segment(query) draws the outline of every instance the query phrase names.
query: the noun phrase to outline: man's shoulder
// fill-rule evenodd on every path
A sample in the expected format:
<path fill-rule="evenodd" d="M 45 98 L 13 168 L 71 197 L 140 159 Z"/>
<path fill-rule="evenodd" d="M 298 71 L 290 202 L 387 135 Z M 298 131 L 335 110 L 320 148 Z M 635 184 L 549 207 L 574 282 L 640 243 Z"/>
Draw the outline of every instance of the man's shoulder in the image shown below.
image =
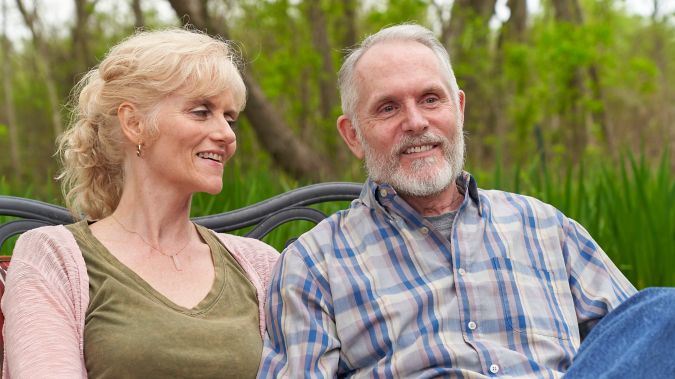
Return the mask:
<path fill-rule="evenodd" d="M 496 214 L 509 213 L 531 213 L 540 216 L 548 217 L 553 216 L 557 217 L 562 215 L 560 211 L 552 205 L 532 196 L 511 192 L 499 190 L 494 190 L 478 189 L 479 195 L 482 206 L 487 209 L 492 213 Z"/>
<path fill-rule="evenodd" d="M 311 229 L 303 234 L 286 249 L 289 250 L 295 250 L 302 253 L 317 252 L 332 250 L 336 240 L 341 240 L 346 235 L 352 234 L 367 217 L 367 208 L 356 199 L 349 208 L 338 211 L 330 215 L 323 220 Z"/>

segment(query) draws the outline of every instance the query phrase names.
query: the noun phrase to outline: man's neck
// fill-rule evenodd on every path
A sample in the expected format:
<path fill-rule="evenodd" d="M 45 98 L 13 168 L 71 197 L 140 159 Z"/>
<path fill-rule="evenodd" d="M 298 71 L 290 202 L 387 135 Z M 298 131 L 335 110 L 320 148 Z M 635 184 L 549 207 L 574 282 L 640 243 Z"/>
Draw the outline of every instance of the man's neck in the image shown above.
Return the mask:
<path fill-rule="evenodd" d="M 409 205 L 424 217 L 441 215 L 458 209 L 463 202 L 464 196 L 459 191 L 455 183 L 452 183 L 448 188 L 436 194 L 423 197 L 417 197 L 406 195 L 400 195 Z"/>

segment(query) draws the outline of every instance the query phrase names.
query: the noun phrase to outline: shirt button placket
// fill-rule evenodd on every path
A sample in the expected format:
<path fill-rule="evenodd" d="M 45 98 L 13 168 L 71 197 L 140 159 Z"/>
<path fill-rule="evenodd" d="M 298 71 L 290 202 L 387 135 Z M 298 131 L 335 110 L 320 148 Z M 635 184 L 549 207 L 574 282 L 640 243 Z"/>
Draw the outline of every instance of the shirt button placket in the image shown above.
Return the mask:
<path fill-rule="evenodd" d="M 489 369 L 489 371 L 493 374 L 497 374 L 499 371 L 499 366 L 495 364 L 492 364 Z"/>
<path fill-rule="evenodd" d="M 467 327 L 471 330 L 473 331 L 474 330 L 477 328 L 477 324 L 473 321 L 469 321 L 467 324 Z"/>

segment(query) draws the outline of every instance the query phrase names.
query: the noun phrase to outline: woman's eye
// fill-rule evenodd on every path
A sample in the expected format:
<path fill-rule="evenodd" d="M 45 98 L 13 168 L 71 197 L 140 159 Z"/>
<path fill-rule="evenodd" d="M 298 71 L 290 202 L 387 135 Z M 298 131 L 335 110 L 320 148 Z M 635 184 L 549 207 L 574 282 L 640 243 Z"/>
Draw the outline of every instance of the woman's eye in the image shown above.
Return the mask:
<path fill-rule="evenodd" d="M 208 116 L 210 111 L 207 108 L 203 107 L 199 107 L 194 109 L 193 109 L 189 112 L 197 117 L 204 118 Z"/>
<path fill-rule="evenodd" d="M 236 129 L 238 124 L 237 121 L 238 120 L 227 120 L 228 123 L 231 129 L 235 130 Z"/>

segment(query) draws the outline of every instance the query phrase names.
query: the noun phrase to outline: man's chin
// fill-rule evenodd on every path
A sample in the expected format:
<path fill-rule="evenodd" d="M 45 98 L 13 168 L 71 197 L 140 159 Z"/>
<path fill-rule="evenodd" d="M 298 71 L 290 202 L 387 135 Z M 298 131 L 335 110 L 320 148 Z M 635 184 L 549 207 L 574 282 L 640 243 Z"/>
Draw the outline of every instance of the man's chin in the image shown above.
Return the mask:
<path fill-rule="evenodd" d="M 392 185 L 399 195 L 421 198 L 432 197 L 441 193 L 445 191 L 449 187 L 450 183 L 443 186 L 439 186 L 435 183 L 414 182 L 410 182 L 405 184 L 402 186 L 396 186 Z"/>
<path fill-rule="evenodd" d="M 411 164 L 403 165 L 399 164 L 397 167 L 392 169 L 393 162 L 384 162 L 366 158 L 366 168 L 371 178 L 376 182 L 381 184 L 386 183 L 390 185 L 401 195 L 413 197 L 427 197 L 436 195 L 444 191 L 454 182 L 453 167 L 449 162 L 445 161 L 440 162 L 435 159 L 422 159 L 411 162 Z M 384 168 L 389 166 L 389 169 Z"/>
<path fill-rule="evenodd" d="M 427 197 L 439 194 L 446 190 L 454 180 L 451 170 L 447 169 L 435 170 L 434 174 L 425 173 L 422 176 L 420 172 L 413 173 L 413 172 L 402 171 L 392 176 L 389 182 L 398 193 L 405 196 L 420 197 Z"/>

